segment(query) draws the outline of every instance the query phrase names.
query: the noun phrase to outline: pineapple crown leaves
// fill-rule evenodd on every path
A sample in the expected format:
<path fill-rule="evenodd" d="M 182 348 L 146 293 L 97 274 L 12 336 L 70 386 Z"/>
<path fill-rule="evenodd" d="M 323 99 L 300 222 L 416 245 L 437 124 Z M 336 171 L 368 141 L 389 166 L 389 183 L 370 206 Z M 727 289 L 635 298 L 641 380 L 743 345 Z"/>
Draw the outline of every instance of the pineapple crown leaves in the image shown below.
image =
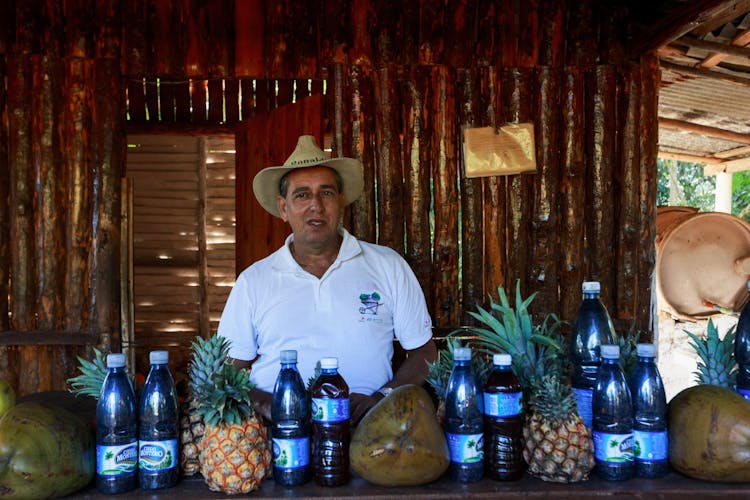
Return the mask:
<path fill-rule="evenodd" d="M 516 309 L 512 307 L 502 286 L 498 287 L 499 303 L 490 296 L 490 310 L 478 306 L 476 311 L 469 314 L 486 327 L 472 327 L 468 330 L 475 335 L 474 341 L 486 354 L 503 353 L 510 354 L 513 360 L 512 368 L 524 388 L 529 388 L 534 380 L 546 374 L 553 373 L 561 377 L 564 369 L 565 342 L 558 330 L 561 323 L 554 314 L 550 314 L 540 325 L 534 327 L 529 307 L 537 293 L 532 294 L 524 300 L 521 295 L 520 282 L 516 283 Z"/>
<path fill-rule="evenodd" d="M 528 407 L 533 413 L 537 413 L 559 422 L 568 420 L 571 414 L 577 413 L 577 403 L 571 386 L 561 381 L 559 374 L 548 374 L 540 377 L 534 380 L 528 401 Z"/>
<path fill-rule="evenodd" d="M 694 373 L 697 384 L 710 384 L 733 388 L 736 381 L 737 369 L 734 357 L 734 343 L 736 335 L 735 326 L 729 328 L 723 339 L 720 339 L 718 329 L 710 318 L 707 325 L 706 337 L 702 338 L 686 330 L 682 330 L 690 337 L 689 345 L 696 351 L 700 359 L 697 364 L 697 369 Z"/>
<path fill-rule="evenodd" d="M 203 389 L 211 380 L 211 376 L 219 371 L 225 363 L 227 363 L 230 344 L 229 340 L 219 335 L 216 335 L 206 339 L 197 336 L 195 341 L 191 342 L 193 352 L 193 356 L 188 367 L 188 376 L 189 384 L 193 397 L 197 397 Z"/>
<path fill-rule="evenodd" d="M 637 363 L 637 345 L 640 338 L 641 332 L 635 330 L 635 323 L 633 323 L 630 330 L 625 334 L 619 336 L 616 332 L 613 341 L 619 346 L 620 356 L 620 366 L 626 376 L 628 376 Z"/>
<path fill-rule="evenodd" d="M 70 391 L 77 395 L 87 395 L 99 399 L 103 383 L 108 371 L 106 363 L 106 354 L 93 347 L 94 354 L 94 358 L 90 361 L 77 355 L 80 374 L 67 380 L 71 387 Z"/>
<path fill-rule="evenodd" d="M 253 413 L 251 389 L 255 386 L 249 382 L 247 370 L 238 368 L 230 363 L 225 363 L 218 372 L 212 375 L 210 381 L 200 387 L 196 397 L 199 412 L 203 417 L 207 425 L 217 426 L 223 424 L 236 425 L 250 417 Z"/>

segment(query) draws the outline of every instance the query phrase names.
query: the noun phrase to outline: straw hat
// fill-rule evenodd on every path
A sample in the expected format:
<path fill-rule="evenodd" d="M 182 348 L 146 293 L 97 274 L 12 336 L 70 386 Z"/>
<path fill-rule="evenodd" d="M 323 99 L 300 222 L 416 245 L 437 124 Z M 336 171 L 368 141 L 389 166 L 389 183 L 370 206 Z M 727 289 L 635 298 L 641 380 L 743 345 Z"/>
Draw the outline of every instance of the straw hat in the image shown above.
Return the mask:
<path fill-rule="evenodd" d="M 343 182 L 343 193 L 346 205 L 360 197 L 364 184 L 362 165 L 360 161 L 349 158 L 328 158 L 316 143 L 314 136 L 308 135 L 299 136 L 296 148 L 281 166 L 268 167 L 257 173 L 253 180 L 253 190 L 256 198 L 263 208 L 276 217 L 280 217 L 277 206 L 277 198 L 280 194 L 279 189 L 280 180 L 288 172 L 295 169 L 316 166 L 327 166 L 337 171 Z"/>

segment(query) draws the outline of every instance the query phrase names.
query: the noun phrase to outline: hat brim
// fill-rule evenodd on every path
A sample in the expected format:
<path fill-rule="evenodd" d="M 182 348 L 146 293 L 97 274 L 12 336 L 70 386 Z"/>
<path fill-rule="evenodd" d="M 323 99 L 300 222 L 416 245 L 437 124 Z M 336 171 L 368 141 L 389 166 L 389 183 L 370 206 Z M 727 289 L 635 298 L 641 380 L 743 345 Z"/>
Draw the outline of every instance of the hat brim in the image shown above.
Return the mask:
<path fill-rule="evenodd" d="M 361 162 L 355 159 L 347 158 L 331 158 L 323 161 L 304 165 L 284 166 L 275 166 L 266 168 L 257 173 L 253 180 L 253 191 L 257 200 L 265 210 L 276 217 L 280 217 L 276 200 L 279 195 L 279 184 L 282 177 L 292 170 L 317 166 L 326 166 L 337 171 L 342 178 L 344 200 L 347 205 L 358 199 L 364 189 L 364 182 Z"/>

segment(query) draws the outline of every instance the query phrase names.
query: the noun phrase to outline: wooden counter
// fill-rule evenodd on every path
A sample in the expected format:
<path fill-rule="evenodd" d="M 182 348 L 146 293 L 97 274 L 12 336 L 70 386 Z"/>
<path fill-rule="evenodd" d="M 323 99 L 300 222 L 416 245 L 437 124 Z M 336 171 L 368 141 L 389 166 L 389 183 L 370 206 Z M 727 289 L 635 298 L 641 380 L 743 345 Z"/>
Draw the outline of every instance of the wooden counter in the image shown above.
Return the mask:
<path fill-rule="evenodd" d="M 145 492 L 139 489 L 119 496 L 120 498 L 162 500 L 186 500 L 210 498 L 254 499 L 287 498 L 301 499 L 314 498 L 349 499 L 353 497 L 371 499 L 401 498 L 407 496 L 411 499 L 484 498 L 563 498 L 579 499 L 612 497 L 654 499 L 677 499 L 684 500 L 710 498 L 750 498 L 750 484 L 728 484 L 707 482 L 691 479 L 677 473 L 671 473 L 665 477 L 651 480 L 638 478 L 622 482 L 609 482 L 600 480 L 594 475 L 590 480 L 573 484 L 561 484 L 545 482 L 527 475 L 518 482 L 499 482 L 489 479 L 466 485 L 451 482 L 444 478 L 425 486 L 390 488 L 372 485 L 359 478 L 354 478 L 349 485 L 332 488 L 319 486 L 313 482 L 294 488 L 279 487 L 271 480 L 264 481 L 260 489 L 245 495 L 230 496 L 210 491 L 200 476 L 183 480 L 175 488 Z M 114 498 L 99 493 L 92 487 L 70 498 L 94 499 L 101 500 Z"/>

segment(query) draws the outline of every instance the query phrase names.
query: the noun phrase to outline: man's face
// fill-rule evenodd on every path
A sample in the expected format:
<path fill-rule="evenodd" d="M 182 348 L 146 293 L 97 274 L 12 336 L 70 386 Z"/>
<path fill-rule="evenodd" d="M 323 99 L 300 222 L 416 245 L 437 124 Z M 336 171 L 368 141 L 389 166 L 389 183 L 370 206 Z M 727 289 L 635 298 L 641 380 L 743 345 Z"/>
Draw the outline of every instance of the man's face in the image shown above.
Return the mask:
<path fill-rule="evenodd" d="M 277 204 L 281 218 L 290 224 L 294 235 L 295 246 L 300 245 L 309 245 L 320 248 L 333 243 L 338 244 L 338 236 L 337 227 L 345 205 L 344 195 L 339 191 L 334 173 L 331 168 L 323 166 L 295 169 L 287 174 L 288 186 L 286 197 L 278 196 Z"/>

